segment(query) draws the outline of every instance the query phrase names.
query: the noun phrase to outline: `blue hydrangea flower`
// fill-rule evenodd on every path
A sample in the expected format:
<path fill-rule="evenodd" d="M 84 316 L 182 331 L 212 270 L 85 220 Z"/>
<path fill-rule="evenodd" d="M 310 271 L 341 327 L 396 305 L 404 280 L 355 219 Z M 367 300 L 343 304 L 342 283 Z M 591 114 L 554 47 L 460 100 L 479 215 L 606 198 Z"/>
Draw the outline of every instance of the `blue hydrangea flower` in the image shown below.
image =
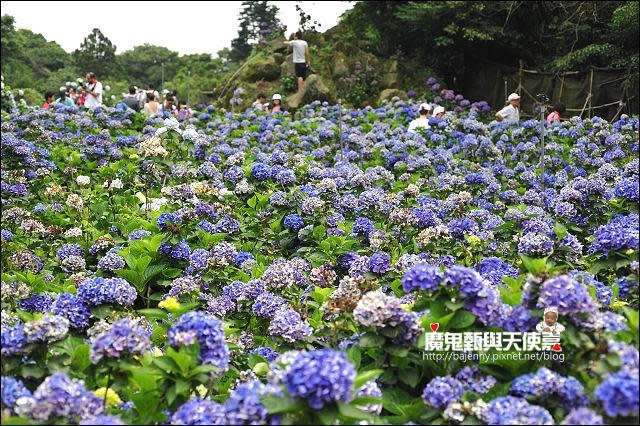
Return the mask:
<path fill-rule="evenodd" d="M 476 267 L 479 274 L 484 278 L 492 282 L 492 284 L 497 285 L 504 284 L 502 278 L 504 275 L 513 278 L 517 278 L 519 274 L 518 270 L 500 258 L 494 257 L 489 257 L 483 259 Z"/>
<path fill-rule="evenodd" d="M 603 418 L 601 416 L 590 409 L 585 407 L 581 407 L 579 408 L 575 408 L 570 411 L 564 419 L 561 424 L 564 425 L 605 425 Z"/>
<path fill-rule="evenodd" d="M 197 397 L 188 401 L 179 407 L 169 418 L 169 423 L 179 425 L 224 425 L 228 423 L 225 412 L 225 407 L 210 400 Z"/>
<path fill-rule="evenodd" d="M 57 315 L 62 316 L 68 319 L 71 327 L 77 329 L 81 329 L 88 326 L 91 314 L 87 305 L 84 300 L 77 296 L 67 292 L 58 295 L 58 296 L 51 306 L 51 312 Z"/>
<path fill-rule="evenodd" d="M 78 244 L 72 243 L 62 245 L 56 252 L 56 257 L 61 261 L 70 256 L 77 256 L 82 257 L 84 253 L 82 247 Z"/>
<path fill-rule="evenodd" d="M 523 398 L 508 396 L 497 398 L 489 402 L 487 407 L 482 416 L 482 420 L 491 425 L 516 424 L 543 425 L 551 425 L 556 423 L 550 413 L 542 407 L 530 404 Z"/>
<path fill-rule="evenodd" d="M 306 399 L 313 409 L 320 410 L 327 404 L 335 401 L 346 402 L 350 401 L 356 374 L 354 366 L 348 361 L 343 353 L 330 349 L 323 349 L 300 353 L 286 370 L 284 379 L 288 393 L 292 396 Z"/>
<path fill-rule="evenodd" d="M 605 412 L 610 417 L 624 417 L 637 415 L 639 408 L 639 377 L 637 369 L 632 370 L 623 368 L 617 372 L 612 374 L 605 380 L 597 386 L 594 393 L 595 399 L 601 402 Z"/>
<path fill-rule="evenodd" d="M 43 381 L 34 392 L 32 397 L 27 399 L 25 403 L 16 407 L 16 412 L 20 415 L 24 415 L 37 421 L 44 422 L 60 417 L 69 422 L 77 422 L 82 419 L 91 418 L 103 414 L 103 400 L 91 392 L 86 390 L 82 381 L 69 379 L 64 373 L 54 373 Z"/>
<path fill-rule="evenodd" d="M 260 381 L 256 380 L 241 384 L 231 392 L 224 406 L 228 423 L 240 425 L 266 424 L 268 421 L 269 414 L 265 406 L 261 403 L 260 399 L 266 395 L 275 394 L 281 395 L 283 393 L 274 386 L 262 384 Z"/>
<path fill-rule="evenodd" d="M 4 356 L 10 356 L 22 353 L 28 344 L 28 341 L 24 331 L 24 325 L 20 322 L 19 322 L 10 327 L 3 327 L 1 334 L 0 332 L 1 350 L 1 354 Z"/>
<path fill-rule="evenodd" d="M 282 337 L 286 342 L 292 343 L 297 340 L 303 340 L 311 336 L 312 330 L 309 324 L 304 320 L 302 320 L 298 312 L 291 308 L 282 306 L 279 310 L 277 310 L 270 322 L 268 330 L 270 335 Z"/>
<path fill-rule="evenodd" d="M 26 311 L 33 312 L 44 312 L 48 310 L 53 302 L 51 295 L 44 293 L 46 294 L 36 294 L 26 299 L 21 300 L 18 305 L 22 309 Z"/>
<path fill-rule="evenodd" d="M 129 306 L 133 304 L 137 297 L 136 289 L 125 280 L 121 278 L 110 278 L 94 277 L 81 283 L 78 289 L 77 296 L 90 306 L 96 306 L 107 303 L 112 304 L 117 304 L 125 306 Z"/>
<path fill-rule="evenodd" d="M 424 389 L 422 395 L 425 404 L 435 408 L 443 409 L 451 402 L 459 401 L 464 391 L 463 384 L 458 380 L 450 376 L 443 377 L 436 377 L 431 380 Z"/>
<path fill-rule="evenodd" d="M 87 418 L 82 420 L 77 424 L 82 425 L 124 425 L 123 421 L 117 417 L 110 415 L 98 415 L 98 416 Z"/>
<path fill-rule="evenodd" d="M 406 292 L 410 292 L 416 290 L 432 291 L 438 288 L 438 287 L 444 278 L 444 274 L 439 267 L 429 265 L 425 263 L 421 263 L 412 267 L 411 269 L 406 272 L 402 280 L 403 290 Z"/>
<path fill-rule="evenodd" d="M 391 258 L 389 254 L 385 253 L 374 253 L 369 260 L 369 269 L 373 272 L 380 275 L 386 273 L 390 268 L 390 262 Z"/>
<path fill-rule="evenodd" d="M 10 376 L 2 376 L 0 379 L 1 395 L 2 405 L 10 410 L 12 410 L 15 404 L 16 400 L 22 397 L 30 397 L 31 393 L 25 386 L 23 382 L 20 380 Z"/>
<path fill-rule="evenodd" d="M 182 218 L 179 216 L 173 213 L 166 212 L 159 215 L 156 222 L 157 225 L 160 230 L 163 231 L 166 229 L 167 223 L 182 223 Z"/>
<path fill-rule="evenodd" d="M 257 297 L 253 305 L 252 309 L 254 313 L 262 317 L 268 318 L 272 318 L 275 314 L 281 307 L 286 306 L 286 301 L 281 297 L 269 292 L 264 292 Z"/>
<path fill-rule="evenodd" d="M 270 178 L 272 173 L 271 168 L 267 165 L 263 163 L 254 163 L 251 170 L 251 175 L 259 181 L 264 181 Z"/>
<path fill-rule="evenodd" d="M 250 353 L 259 355 L 263 357 L 268 361 L 271 362 L 275 360 L 279 355 L 279 353 L 273 349 L 269 347 L 267 347 L 261 346 L 251 351 Z"/>
<path fill-rule="evenodd" d="M 291 214 L 284 217 L 284 225 L 288 228 L 292 229 L 296 231 L 304 227 L 304 223 L 302 218 L 297 214 Z"/>
<path fill-rule="evenodd" d="M 92 363 L 98 363 L 103 357 L 114 358 L 120 358 L 124 355 L 134 355 L 143 354 L 149 351 L 151 347 L 150 337 L 151 333 L 140 325 L 135 321 L 129 318 L 124 318 L 117 321 L 104 332 L 92 338 L 91 343 L 90 358 Z"/>
<path fill-rule="evenodd" d="M 174 326 L 169 329 L 168 333 L 169 343 L 175 347 L 192 344 L 197 340 L 200 346 L 200 362 L 214 365 L 221 370 L 215 374 L 223 373 L 228 369 L 229 357 L 229 350 L 227 346 L 224 333 L 221 322 L 213 316 L 200 311 L 191 311 L 179 317 Z"/>

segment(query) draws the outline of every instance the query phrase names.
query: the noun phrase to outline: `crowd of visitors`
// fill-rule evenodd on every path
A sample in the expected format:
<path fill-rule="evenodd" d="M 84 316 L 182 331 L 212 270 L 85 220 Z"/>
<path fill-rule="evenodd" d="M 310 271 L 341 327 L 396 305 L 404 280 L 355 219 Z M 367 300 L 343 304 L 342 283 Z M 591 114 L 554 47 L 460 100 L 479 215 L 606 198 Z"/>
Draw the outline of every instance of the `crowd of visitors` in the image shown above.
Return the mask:
<path fill-rule="evenodd" d="M 167 112 L 180 120 L 185 120 L 192 116 L 192 111 L 184 100 L 179 100 L 177 90 L 169 91 L 164 89 L 162 98 L 153 85 L 149 84 L 146 90 L 133 85 L 129 87 L 128 93 L 123 93 L 121 103 L 127 107 L 137 112 L 141 112 L 147 116 L 152 116 L 161 112 Z M 103 86 L 94 73 L 89 71 L 86 76 L 86 82 L 76 88 L 61 87 L 59 97 L 54 101 L 54 92 L 46 91 L 45 100 L 42 107 L 47 110 L 53 103 L 88 108 L 95 108 L 102 105 Z M 302 32 L 298 31 L 283 42 L 291 47 L 293 66 L 297 80 L 298 96 L 302 92 L 308 72 L 313 72 L 308 44 L 303 38 Z M 415 132 L 419 129 L 430 129 L 436 120 L 444 118 L 446 111 L 444 106 L 438 105 L 433 106 L 428 103 L 422 103 L 419 107 L 419 117 L 410 122 L 408 132 Z M 518 125 L 520 120 L 520 95 L 516 93 L 511 93 L 506 100 L 507 105 L 495 114 L 496 121 L 505 123 L 509 125 Z M 268 102 L 264 93 L 259 93 L 251 106 L 252 109 L 269 113 L 285 112 L 281 94 L 275 93 Z M 560 102 L 553 106 L 553 111 L 546 117 L 546 124 L 550 125 L 555 121 L 559 121 L 567 108 Z"/>

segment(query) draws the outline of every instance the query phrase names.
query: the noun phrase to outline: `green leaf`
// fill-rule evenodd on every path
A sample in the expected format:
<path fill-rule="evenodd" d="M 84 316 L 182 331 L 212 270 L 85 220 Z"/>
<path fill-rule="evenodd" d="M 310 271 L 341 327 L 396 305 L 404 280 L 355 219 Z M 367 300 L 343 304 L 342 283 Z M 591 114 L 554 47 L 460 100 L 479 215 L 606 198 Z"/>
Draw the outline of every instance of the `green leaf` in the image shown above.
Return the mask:
<path fill-rule="evenodd" d="M 261 399 L 262 404 L 266 407 L 268 412 L 271 414 L 276 414 L 285 413 L 304 410 L 304 405 L 302 401 L 296 400 L 288 396 L 280 397 L 270 396 L 266 396 Z"/>
<path fill-rule="evenodd" d="M 361 351 L 359 347 L 353 346 L 346 351 L 348 360 L 353 363 L 357 370 L 360 366 L 361 360 Z"/>
<path fill-rule="evenodd" d="M 13 416 L 8 418 L 3 418 L 2 423 L 4 425 L 28 425 L 32 424 L 31 420 L 21 417 L 17 417 Z"/>
<path fill-rule="evenodd" d="M 376 369 L 375 370 L 371 370 L 360 372 L 357 376 L 354 383 L 354 388 L 356 391 L 362 387 L 366 383 L 370 381 L 375 379 L 383 373 L 384 370 Z"/>
<path fill-rule="evenodd" d="M 168 318 L 168 314 L 165 310 L 156 308 L 148 308 L 146 309 L 142 309 L 135 311 L 138 313 L 148 318 L 162 319 L 166 319 Z"/>
<path fill-rule="evenodd" d="M 475 315 L 465 310 L 460 310 L 455 312 L 455 314 L 451 320 L 449 326 L 454 329 L 463 329 L 468 327 L 474 323 L 476 319 Z"/>
<path fill-rule="evenodd" d="M 180 347 L 180 351 L 175 351 L 173 348 L 169 347 L 167 349 L 167 356 L 174 360 L 179 367 L 183 374 L 189 371 L 190 367 L 194 364 L 195 360 L 184 351 L 184 347 Z"/>
<path fill-rule="evenodd" d="M 564 238 L 564 237 L 567 233 L 567 229 L 563 224 L 558 221 L 557 220 L 554 224 L 554 231 L 557 236 L 559 241 L 560 240 Z"/>
<path fill-rule="evenodd" d="M 400 380 L 404 383 L 408 385 L 414 389 L 420 379 L 420 373 L 416 369 L 412 368 L 404 368 L 399 371 L 398 375 Z"/>
<path fill-rule="evenodd" d="M 527 271 L 534 275 L 547 270 L 547 261 L 548 257 L 540 258 L 532 258 L 522 254 L 519 254 Z"/>
<path fill-rule="evenodd" d="M 361 420 L 366 420 L 374 418 L 372 415 L 351 405 L 346 403 L 337 402 L 338 410 L 342 416 L 349 418 Z"/>
<path fill-rule="evenodd" d="M 112 306 L 110 305 L 101 305 L 99 306 L 95 306 L 90 308 L 91 314 L 95 317 L 100 319 L 104 319 L 108 317 L 114 310 Z"/>
<path fill-rule="evenodd" d="M 71 358 L 71 367 L 76 371 L 83 372 L 91 363 L 89 357 L 89 346 L 85 344 L 76 347 Z"/>
<path fill-rule="evenodd" d="M 178 373 L 180 370 L 180 368 L 173 359 L 168 356 L 163 356 L 159 357 L 156 357 L 152 359 L 153 364 L 160 368 L 163 372 L 170 373 Z"/>
<path fill-rule="evenodd" d="M 382 336 L 376 335 L 368 333 L 359 338 L 359 346 L 362 348 L 374 348 L 381 347 L 384 343 L 386 339 Z"/>

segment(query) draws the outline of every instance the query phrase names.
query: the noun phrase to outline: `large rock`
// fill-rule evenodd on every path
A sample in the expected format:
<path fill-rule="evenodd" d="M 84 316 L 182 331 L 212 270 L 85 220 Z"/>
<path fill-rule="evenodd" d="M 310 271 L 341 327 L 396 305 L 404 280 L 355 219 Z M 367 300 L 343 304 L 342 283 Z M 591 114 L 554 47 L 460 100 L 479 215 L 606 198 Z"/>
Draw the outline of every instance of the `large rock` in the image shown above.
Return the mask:
<path fill-rule="evenodd" d="M 398 97 L 403 100 L 408 100 L 408 96 L 407 96 L 406 92 L 403 91 L 398 89 L 388 88 L 382 91 L 379 97 L 379 102 L 381 103 L 386 100 L 390 100 L 394 97 Z"/>
<path fill-rule="evenodd" d="M 295 72 L 293 64 L 292 54 L 286 55 L 280 66 L 280 76 L 284 77 L 285 76 L 289 76 L 293 77 L 295 76 Z"/>
<path fill-rule="evenodd" d="M 284 105 L 292 110 L 297 110 L 300 106 L 312 103 L 317 100 L 324 101 L 331 103 L 335 103 L 335 95 L 330 87 L 318 74 L 312 74 L 306 79 L 301 95 L 295 94 L 287 97 Z"/>
<path fill-rule="evenodd" d="M 391 88 L 398 88 L 399 84 L 398 59 L 388 59 L 383 61 L 380 65 L 380 71 L 383 72 L 381 79 L 381 83 L 382 87 Z"/>
<path fill-rule="evenodd" d="M 270 57 L 258 59 L 247 65 L 244 74 L 244 79 L 249 82 L 255 82 L 260 80 L 269 81 L 277 80 L 280 75 L 280 67 L 276 62 L 273 56 Z"/>
<path fill-rule="evenodd" d="M 331 91 L 328 84 L 317 74 L 311 74 L 306 80 L 301 95 L 301 100 L 303 104 L 308 104 L 316 100 L 325 101 L 332 103 L 335 102 L 335 93 Z"/>
<path fill-rule="evenodd" d="M 273 40 L 269 41 L 266 43 L 273 52 L 282 53 L 280 54 L 285 54 L 287 53 L 288 45 L 284 43 L 285 39 L 283 38 L 281 39 Z"/>
<path fill-rule="evenodd" d="M 331 71 L 333 79 L 343 77 L 349 74 L 349 69 L 347 63 L 347 59 L 344 53 L 340 52 L 337 52 L 333 55 L 332 60 Z"/>

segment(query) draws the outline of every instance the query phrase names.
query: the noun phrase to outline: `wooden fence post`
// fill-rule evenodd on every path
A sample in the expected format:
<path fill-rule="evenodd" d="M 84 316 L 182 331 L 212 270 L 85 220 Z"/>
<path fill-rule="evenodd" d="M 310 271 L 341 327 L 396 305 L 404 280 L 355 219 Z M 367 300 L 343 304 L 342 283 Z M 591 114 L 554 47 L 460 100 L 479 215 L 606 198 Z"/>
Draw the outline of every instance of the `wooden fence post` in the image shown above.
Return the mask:
<path fill-rule="evenodd" d="M 592 66 L 590 69 L 589 94 L 588 92 L 589 106 L 589 118 L 591 118 L 593 114 L 592 111 L 592 97 L 593 97 L 592 93 L 593 79 L 593 75 L 594 71 Z"/>

